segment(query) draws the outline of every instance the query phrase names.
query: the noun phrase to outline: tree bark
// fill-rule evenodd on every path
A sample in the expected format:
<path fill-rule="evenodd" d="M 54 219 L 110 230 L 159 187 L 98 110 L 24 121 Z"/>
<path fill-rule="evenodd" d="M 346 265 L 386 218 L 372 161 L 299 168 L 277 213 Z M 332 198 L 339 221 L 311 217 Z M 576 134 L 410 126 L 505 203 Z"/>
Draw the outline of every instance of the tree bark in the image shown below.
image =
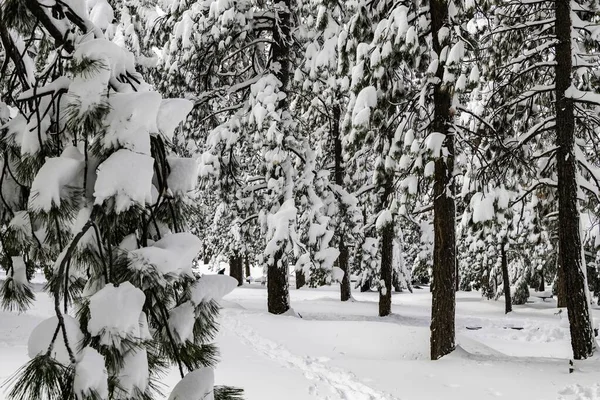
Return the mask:
<path fill-rule="evenodd" d="M 288 90 L 290 75 L 290 66 L 289 53 L 291 45 L 291 0 L 284 0 L 277 6 L 277 16 L 278 24 L 273 21 L 272 32 L 271 59 L 271 64 L 279 63 L 279 68 L 275 70 L 274 74 L 281 83 L 281 89 L 285 94 Z M 288 266 L 287 262 L 284 258 L 286 243 L 282 243 L 280 248 L 273 256 L 274 261 L 267 266 L 268 312 L 275 314 L 282 314 L 290 310 L 289 297 Z M 287 96 L 278 101 L 277 107 L 283 115 L 288 112 L 289 107 Z M 282 178 L 287 179 L 281 168 L 277 168 L 278 172 L 274 172 L 272 178 L 277 179 Z M 280 124 L 280 130 L 287 129 Z M 282 204 L 285 199 L 281 199 Z"/>
<path fill-rule="evenodd" d="M 298 269 L 295 271 L 296 283 L 296 289 L 299 289 L 306 285 L 306 279 L 305 275 L 302 270 Z"/>
<path fill-rule="evenodd" d="M 343 165 L 342 142 L 340 131 L 340 123 L 341 111 L 339 105 L 335 105 L 333 109 L 333 125 L 332 127 L 334 139 L 334 176 L 336 185 L 343 187 L 344 183 L 344 170 Z M 349 257 L 349 252 L 345 242 L 345 233 L 338 225 L 337 229 L 339 238 L 338 248 L 339 252 L 338 261 L 339 268 L 345 273 L 340 284 L 340 295 L 341 301 L 348 301 L 351 297 L 351 291 L 350 270 L 348 261 Z"/>
<path fill-rule="evenodd" d="M 505 314 L 512 312 L 512 304 L 510 278 L 509 276 L 507 256 L 505 247 L 508 239 L 504 238 L 501 244 L 501 266 L 502 272 L 503 286 L 505 301 Z"/>
<path fill-rule="evenodd" d="M 443 83 L 444 63 L 440 61 L 436 74 L 439 81 L 434 85 L 433 99 L 434 103 L 434 112 L 431 131 L 441 133 L 445 135 L 443 146 L 449 153 L 445 156 L 441 153 L 435 161 L 434 176 L 434 246 L 431 331 L 430 347 L 432 360 L 436 360 L 453 351 L 455 347 L 455 261 L 456 257 L 455 246 L 455 209 L 453 179 L 454 161 L 454 137 L 449 128 L 451 116 L 450 111 L 452 97 L 450 88 Z M 433 50 L 440 57 L 444 48 L 449 45 L 447 37 L 440 41 L 437 33 L 448 23 L 448 5 L 447 0 L 430 0 L 431 25 Z"/>
<path fill-rule="evenodd" d="M 290 309 L 289 296 L 288 267 L 283 258 L 284 249 L 282 249 L 277 251 L 274 257 L 274 263 L 269 265 L 267 268 L 267 281 L 268 303 L 268 312 L 274 314 L 282 314 L 286 312 Z"/>
<path fill-rule="evenodd" d="M 244 281 L 243 270 L 243 263 L 242 258 L 237 251 L 229 257 L 230 272 L 230 276 L 234 278 L 238 281 L 238 286 L 242 286 Z"/>
<path fill-rule="evenodd" d="M 250 254 L 246 253 L 244 258 L 245 276 L 247 280 L 250 276 L 251 278 L 250 264 L 249 255 Z"/>
<path fill-rule="evenodd" d="M 393 255 L 393 245 L 394 229 L 393 222 L 386 224 L 382 229 L 381 235 L 382 237 L 382 241 L 381 270 L 380 268 L 381 279 L 384 283 L 384 287 L 380 287 L 379 292 L 379 316 L 383 317 L 391 314 L 392 275 L 393 273 L 392 259 Z"/>
<path fill-rule="evenodd" d="M 556 51 L 556 82 L 555 87 L 556 107 L 557 171 L 558 175 L 559 249 L 560 264 L 563 269 L 564 283 L 567 295 L 566 299 L 570 328 L 572 350 L 575 359 L 585 359 L 593 355 L 595 344 L 585 286 L 586 282 L 581 249 L 580 222 L 577 195 L 578 187 L 576 176 L 577 168 L 575 152 L 575 124 L 573 100 L 565 96 L 565 91 L 572 85 L 572 60 L 571 33 L 572 29 L 570 0 L 556 0 L 556 15 L 555 26 L 557 38 Z"/>
<path fill-rule="evenodd" d="M 351 284 L 349 264 L 349 251 L 344 242 L 342 237 L 340 240 L 338 247 L 340 253 L 338 259 L 339 268 L 345 273 L 340 284 L 341 301 L 347 301 L 351 299 Z"/>

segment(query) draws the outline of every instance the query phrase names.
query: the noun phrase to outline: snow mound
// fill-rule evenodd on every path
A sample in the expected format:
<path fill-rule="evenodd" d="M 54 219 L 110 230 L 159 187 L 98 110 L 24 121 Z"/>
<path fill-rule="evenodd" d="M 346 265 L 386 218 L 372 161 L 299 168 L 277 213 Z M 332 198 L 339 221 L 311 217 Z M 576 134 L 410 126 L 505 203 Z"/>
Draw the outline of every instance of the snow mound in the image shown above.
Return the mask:
<path fill-rule="evenodd" d="M 214 400 L 214 394 L 213 390 L 214 386 L 214 372 L 212 368 L 206 367 L 189 372 L 175 387 L 171 393 L 168 400 L 193 400 L 197 399 L 210 400 Z"/>
<path fill-rule="evenodd" d="M 212 300 L 219 300 L 237 287 L 238 283 L 237 279 L 226 275 L 203 275 L 193 286 L 191 290 L 191 300 L 195 305 Z"/>
<path fill-rule="evenodd" d="M 93 393 L 97 394 L 99 399 L 107 399 L 109 394 L 108 389 L 108 374 L 105 365 L 104 357 L 91 347 L 86 347 L 82 352 L 81 359 L 75 367 L 75 374 L 73 387 L 78 399 L 82 400 L 92 396 Z"/>
<path fill-rule="evenodd" d="M 574 384 L 568 386 L 560 391 L 558 400 L 600 400 L 600 385 L 596 384 L 592 386 L 583 386 L 579 384 Z"/>
<path fill-rule="evenodd" d="M 46 353 L 51 342 L 58 325 L 58 318 L 54 316 L 43 321 L 36 326 L 29 336 L 28 345 L 28 354 L 30 358 Z M 68 315 L 63 315 L 69 346 L 77 358 L 78 356 L 77 350 L 80 342 L 84 340 L 84 336 L 79 327 L 78 321 Z M 63 332 L 59 332 L 56 339 L 50 354 L 58 362 L 66 366 L 70 365 L 69 355 L 64 340 Z"/>
<path fill-rule="evenodd" d="M 100 339 L 103 344 L 109 344 L 115 340 L 118 342 L 123 338 L 129 337 L 140 338 L 140 329 L 139 320 L 143 305 L 145 301 L 145 296 L 143 292 L 128 282 L 125 282 L 116 287 L 112 284 L 108 284 L 90 298 L 90 319 L 88 325 L 89 332 L 94 336 L 100 336 Z"/>

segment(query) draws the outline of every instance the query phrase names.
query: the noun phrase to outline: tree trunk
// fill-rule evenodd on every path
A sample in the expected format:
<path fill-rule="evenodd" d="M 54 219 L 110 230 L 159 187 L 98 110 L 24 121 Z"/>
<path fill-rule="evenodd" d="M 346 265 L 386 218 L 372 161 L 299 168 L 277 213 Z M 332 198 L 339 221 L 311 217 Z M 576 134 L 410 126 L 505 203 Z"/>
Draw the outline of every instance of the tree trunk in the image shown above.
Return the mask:
<path fill-rule="evenodd" d="M 456 258 L 455 239 L 455 209 L 453 179 L 454 161 L 454 137 L 449 130 L 451 99 L 451 90 L 443 83 L 444 63 L 440 61 L 436 73 L 439 82 L 434 85 L 433 99 L 434 103 L 434 111 L 431 131 L 445 134 L 443 145 L 448 151 L 447 157 L 441 154 L 435 159 L 434 178 L 434 249 L 433 272 L 431 334 L 430 347 L 432 360 L 437 360 L 455 349 L 455 262 Z M 448 25 L 448 5 L 447 0 L 430 0 L 431 26 L 433 51 L 440 57 L 444 48 L 449 45 L 447 38 L 443 38 L 441 43 L 437 34 L 443 27 Z"/>
<path fill-rule="evenodd" d="M 391 314 L 392 275 L 393 271 L 392 259 L 393 255 L 393 244 L 394 230 L 393 221 L 385 225 L 382 229 L 381 265 L 380 274 L 385 287 L 379 288 L 379 316 L 383 317 Z"/>
<path fill-rule="evenodd" d="M 340 240 L 338 248 L 340 253 L 338 259 L 339 268 L 345 273 L 342 279 L 340 292 L 341 294 L 341 301 L 347 301 L 351 299 L 351 284 L 349 264 L 349 251 L 344 242 L 342 237 Z"/>
<path fill-rule="evenodd" d="M 281 83 L 281 90 L 286 93 L 289 85 L 290 71 L 290 66 L 289 53 L 291 45 L 291 0 L 283 0 L 277 10 L 277 16 L 278 24 L 273 20 L 272 33 L 271 56 L 271 64 L 278 64 L 279 68 L 275 70 L 274 74 Z M 286 243 L 282 243 L 280 249 L 273 255 L 274 261 L 267 266 L 268 312 L 275 314 L 281 314 L 286 312 L 290 309 L 289 298 L 288 267 L 287 262 L 284 258 Z M 288 98 L 287 96 L 280 99 L 277 103 L 277 108 L 283 114 L 287 113 L 289 109 Z M 288 179 L 282 171 L 282 168 L 278 167 L 273 174 L 272 178 L 277 179 L 283 178 Z M 280 123 L 278 128 L 283 132 L 286 128 Z M 280 202 L 283 203 L 283 197 Z"/>
<path fill-rule="evenodd" d="M 366 292 L 370 291 L 372 284 L 372 278 L 369 278 L 368 280 L 361 284 L 360 291 L 362 292 Z"/>
<path fill-rule="evenodd" d="M 340 127 L 339 123 L 341 115 L 341 111 L 339 105 L 335 105 L 333 109 L 333 120 L 334 152 L 335 156 L 334 163 L 334 176 L 336 185 L 343 187 L 344 183 L 344 173 L 342 147 L 342 141 L 340 133 Z M 338 225 L 337 230 L 339 237 L 338 251 L 339 250 L 338 262 L 339 267 L 344 273 L 340 287 L 340 293 L 341 301 L 348 301 L 351 297 L 351 290 L 350 271 L 348 262 L 349 256 L 349 252 L 345 242 L 345 234 Z"/>
<path fill-rule="evenodd" d="M 247 252 L 244 258 L 245 275 L 246 279 L 250 278 L 251 276 L 250 266 L 250 262 L 248 253 Z"/>
<path fill-rule="evenodd" d="M 283 259 L 284 250 L 282 249 L 276 252 L 274 256 L 274 262 L 268 266 L 267 271 L 268 312 L 274 314 L 282 314 L 286 312 L 290 309 L 289 298 L 288 265 Z"/>
<path fill-rule="evenodd" d="M 229 257 L 230 272 L 230 276 L 234 278 L 238 281 L 238 286 L 242 286 L 244 281 L 243 270 L 243 262 L 242 258 L 237 251 Z"/>
<path fill-rule="evenodd" d="M 512 312 L 512 303 L 510 285 L 510 280 L 508 268 L 508 263 L 506 251 L 505 247 L 508 239 L 504 238 L 501 244 L 501 266 L 502 272 L 503 286 L 505 301 L 505 314 Z"/>
<path fill-rule="evenodd" d="M 296 289 L 299 289 L 306 285 L 306 279 L 305 275 L 303 271 L 299 269 L 298 268 L 295 272 L 296 282 Z"/>
<path fill-rule="evenodd" d="M 563 270 L 565 289 L 567 294 L 566 299 L 570 328 L 572 350 L 575 359 L 586 359 L 593 354 L 595 345 L 585 285 L 586 281 L 582 258 L 580 231 L 580 221 L 577 197 L 578 187 L 576 176 L 577 168 L 575 152 L 575 125 L 573 100 L 565 96 L 565 91 L 571 86 L 572 66 L 571 33 L 572 29 L 570 0 L 556 0 L 556 14 L 555 27 L 558 40 L 556 46 L 556 118 L 558 190 L 559 228 L 559 250 L 560 264 Z"/>
<path fill-rule="evenodd" d="M 545 285 L 544 276 L 543 265 L 542 267 L 539 271 L 539 280 L 538 291 L 543 292 L 545 291 Z"/>
<path fill-rule="evenodd" d="M 455 260 L 455 292 L 458 292 L 459 290 L 460 282 L 459 273 L 459 269 L 458 258 L 456 255 Z"/>

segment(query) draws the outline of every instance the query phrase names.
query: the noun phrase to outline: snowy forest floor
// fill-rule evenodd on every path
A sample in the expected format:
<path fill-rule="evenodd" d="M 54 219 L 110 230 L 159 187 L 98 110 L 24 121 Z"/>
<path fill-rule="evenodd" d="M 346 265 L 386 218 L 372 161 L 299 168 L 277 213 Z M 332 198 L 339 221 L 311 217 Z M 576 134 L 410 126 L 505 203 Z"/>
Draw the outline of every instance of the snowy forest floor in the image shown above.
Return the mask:
<path fill-rule="evenodd" d="M 556 316 L 555 301 L 534 299 L 534 303 L 516 307 L 514 312 L 505 317 L 503 301 L 484 301 L 478 292 L 457 294 L 457 351 L 436 362 L 429 361 L 429 322 L 431 297 L 428 288 L 393 295 L 393 316 L 377 318 L 377 293 L 354 293 L 355 302 L 340 303 L 338 286 L 290 291 L 292 306 L 303 318 L 269 315 L 266 311 L 266 288 L 257 282 L 237 289 L 224 299 L 220 332 L 216 340 L 222 355 L 216 371 L 217 383 L 243 387 L 246 400 L 302 400 L 306 399 L 383 400 L 471 399 L 584 400 L 600 400 L 599 357 L 576 364 L 577 372 L 569 374 L 570 341 L 566 312 Z M 40 292 L 32 309 L 24 314 L 0 312 L 0 381 L 4 382 L 18 367 L 27 361 L 27 339 L 36 324 L 54 313 L 50 298 Z M 176 379 L 176 370 L 164 378 L 165 394 Z M 594 309 L 595 321 L 600 320 L 600 309 Z M 5 400 L 5 387 L 0 392 L 0 400 Z M 482 327 L 475 331 L 466 328 Z M 35 290 L 42 290 L 39 282 Z"/>

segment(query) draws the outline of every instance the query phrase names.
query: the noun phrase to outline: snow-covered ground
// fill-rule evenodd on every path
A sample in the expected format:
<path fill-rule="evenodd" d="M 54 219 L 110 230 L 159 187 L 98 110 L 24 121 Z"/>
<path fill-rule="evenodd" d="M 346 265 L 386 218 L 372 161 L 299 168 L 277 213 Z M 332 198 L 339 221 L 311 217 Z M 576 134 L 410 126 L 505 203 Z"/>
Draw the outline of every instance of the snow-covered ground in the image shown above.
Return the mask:
<path fill-rule="evenodd" d="M 508 317 L 504 315 L 502 301 L 483 301 L 478 293 L 457 293 L 457 336 L 459 347 L 454 353 L 435 362 L 429 360 L 429 330 L 430 296 L 428 288 L 393 295 L 393 316 L 377 318 L 377 293 L 354 293 L 355 302 L 339 303 L 337 286 L 291 291 L 292 306 L 303 318 L 269 315 L 266 311 L 266 288 L 257 282 L 234 290 L 223 302 L 220 333 L 217 340 L 221 350 L 221 360 L 216 372 L 216 383 L 244 387 L 246 400 L 273 400 L 336 399 L 357 400 L 395 399 L 412 400 L 441 399 L 480 400 L 501 398 L 520 400 L 600 400 L 599 357 L 576 365 L 578 371 L 569 375 L 570 340 L 565 313 L 557 315 L 554 301 L 537 302 L 516 308 Z M 53 314 L 50 298 L 40 292 L 33 308 L 24 315 L 0 312 L 0 381 L 4 381 L 27 360 L 26 348 L 28 335 L 39 321 Z M 174 372 L 165 378 L 166 389 L 177 380 Z M 596 321 L 600 320 L 600 310 L 593 310 Z M 0 400 L 5 398 L 4 387 L 0 393 Z"/>

